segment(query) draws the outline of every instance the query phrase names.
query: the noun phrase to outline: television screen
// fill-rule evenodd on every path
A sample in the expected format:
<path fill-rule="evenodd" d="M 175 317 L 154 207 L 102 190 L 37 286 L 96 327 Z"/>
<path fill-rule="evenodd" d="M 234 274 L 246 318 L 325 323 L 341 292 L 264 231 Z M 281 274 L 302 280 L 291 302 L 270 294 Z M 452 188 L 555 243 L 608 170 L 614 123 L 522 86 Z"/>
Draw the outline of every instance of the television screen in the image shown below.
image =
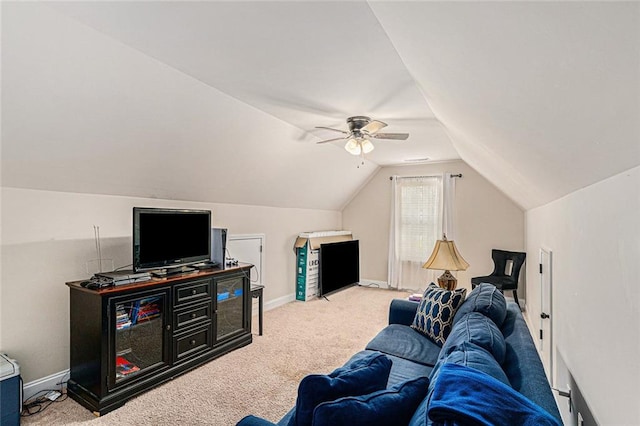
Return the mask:
<path fill-rule="evenodd" d="M 319 251 L 319 295 L 323 296 L 359 282 L 359 240 L 351 240 L 347 241 L 325 244 L 321 245 Z"/>
<path fill-rule="evenodd" d="M 133 270 L 138 271 L 147 271 L 157 269 L 178 268 L 182 266 L 209 260 L 211 259 L 211 212 L 207 210 L 184 210 L 135 207 L 133 211 Z"/>

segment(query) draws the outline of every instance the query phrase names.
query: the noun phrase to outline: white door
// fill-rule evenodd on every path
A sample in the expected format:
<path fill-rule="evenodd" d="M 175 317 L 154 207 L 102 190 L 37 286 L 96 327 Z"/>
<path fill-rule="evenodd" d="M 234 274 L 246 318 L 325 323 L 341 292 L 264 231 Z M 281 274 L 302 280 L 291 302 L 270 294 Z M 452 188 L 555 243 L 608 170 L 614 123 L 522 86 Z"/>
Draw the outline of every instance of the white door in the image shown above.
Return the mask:
<path fill-rule="evenodd" d="M 541 311 L 540 318 L 540 336 L 539 348 L 547 377 L 550 383 L 552 383 L 553 362 L 552 343 L 553 339 L 552 332 L 552 322 L 553 318 L 552 313 L 552 254 L 550 250 L 540 249 L 540 262 L 539 266 L 540 278 Z"/>
<path fill-rule="evenodd" d="M 226 257 L 235 259 L 240 262 L 253 264 L 255 266 L 251 270 L 250 280 L 252 285 L 260 284 L 264 286 L 263 271 L 264 241 L 265 239 L 265 234 L 243 234 L 239 235 L 229 235 L 227 239 L 226 252 Z"/>

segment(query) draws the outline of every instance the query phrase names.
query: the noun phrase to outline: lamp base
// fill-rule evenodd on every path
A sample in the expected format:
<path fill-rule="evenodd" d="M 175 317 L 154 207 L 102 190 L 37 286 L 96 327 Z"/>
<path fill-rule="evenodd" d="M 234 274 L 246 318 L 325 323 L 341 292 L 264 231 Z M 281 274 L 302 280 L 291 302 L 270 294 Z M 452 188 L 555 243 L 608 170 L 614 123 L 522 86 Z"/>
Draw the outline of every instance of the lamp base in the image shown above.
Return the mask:
<path fill-rule="evenodd" d="M 457 285 L 457 279 L 453 276 L 449 270 L 445 270 L 445 272 L 439 277 L 438 278 L 438 285 L 442 288 L 451 291 L 455 289 Z"/>

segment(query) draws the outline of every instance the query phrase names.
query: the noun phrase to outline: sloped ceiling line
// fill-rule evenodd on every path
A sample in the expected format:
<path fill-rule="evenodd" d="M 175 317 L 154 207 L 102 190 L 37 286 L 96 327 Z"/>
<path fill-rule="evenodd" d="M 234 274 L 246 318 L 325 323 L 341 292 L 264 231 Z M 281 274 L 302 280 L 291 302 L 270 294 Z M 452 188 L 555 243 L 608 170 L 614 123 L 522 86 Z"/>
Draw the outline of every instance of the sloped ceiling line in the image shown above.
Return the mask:
<path fill-rule="evenodd" d="M 640 164 L 640 76 L 640 2 L 164 2 L 3 2 L 3 136 L 3 177 L 15 186 L 118 193 L 133 178 L 137 183 L 133 196 L 145 196 L 145 188 L 157 188 L 153 164 L 162 164 L 176 176 L 165 196 L 182 196 L 205 201 L 338 209 L 379 166 L 401 164 L 408 158 L 429 157 L 434 161 L 463 159 L 525 209 L 532 208 Z M 408 141 L 381 141 L 369 156 L 366 167 L 358 169 L 340 146 L 315 145 L 314 125 L 343 126 L 348 115 L 367 115 L 389 123 L 389 130 L 411 133 Z M 65 172 L 79 165 L 78 156 L 91 152 L 105 161 L 119 161 L 116 172 L 105 178 L 88 166 L 86 183 L 73 181 Z M 57 168 L 46 167 L 47 146 L 56 146 Z M 118 156 L 123 149 L 134 156 L 148 155 L 143 165 Z M 203 183 L 225 180 L 233 181 L 233 189 L 216 188 Z M 225 156 L 226 162 L 212 169 L 207 159 Z M 282 185 L 291 175 L 304 175 L 304 179 Z M 174 156 L 192 163 L 190 167 L 172 162 Z M 321 199 L 305 193 L 305 187 L 324 195 Z"/>

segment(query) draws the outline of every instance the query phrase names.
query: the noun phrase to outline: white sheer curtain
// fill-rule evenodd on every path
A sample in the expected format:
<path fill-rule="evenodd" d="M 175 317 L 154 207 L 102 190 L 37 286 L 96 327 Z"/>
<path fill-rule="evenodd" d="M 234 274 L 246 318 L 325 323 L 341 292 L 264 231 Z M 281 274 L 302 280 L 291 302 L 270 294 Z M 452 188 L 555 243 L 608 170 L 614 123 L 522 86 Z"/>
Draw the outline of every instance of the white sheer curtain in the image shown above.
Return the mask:
<path fill-rule="evenodd" d="M 444 173 L 443 178 L 443 219 L 442 232 L 446 235 L 448 240 L 455 240 L 454 217 L 455 188 L 456 182 L 455 176 L 450 173 Z"/>
<path fill-rule="evenodd" d="M 428 283 L 434 280 L 435 276 L 434 271 L 423 269 L 422 265 L 430 255 L 436 241 L 442 237 L 443 187 L 443 176 L 400 177 L 392 176 L 392 206 L 390 230 L 389 258 L 388 271 L 388 285 L 392 288 L 412 289 L 417 291 L 425 288 Z"/>
<path fill-rule="evenodd" d="M 454 215 L 455 189 L 455 177 L 450 172 L 441 175 L 409 177 L 392 176 L 392 202 L 389 247 L 388 274 L 388 286 L 394 288 L 421 291 L 431 282 L 435 282 L 441 271 L 423 269 L 422 266 L 430 255 L 437 240 L 445 234 L 449 240 L 455 240 Z"/>

